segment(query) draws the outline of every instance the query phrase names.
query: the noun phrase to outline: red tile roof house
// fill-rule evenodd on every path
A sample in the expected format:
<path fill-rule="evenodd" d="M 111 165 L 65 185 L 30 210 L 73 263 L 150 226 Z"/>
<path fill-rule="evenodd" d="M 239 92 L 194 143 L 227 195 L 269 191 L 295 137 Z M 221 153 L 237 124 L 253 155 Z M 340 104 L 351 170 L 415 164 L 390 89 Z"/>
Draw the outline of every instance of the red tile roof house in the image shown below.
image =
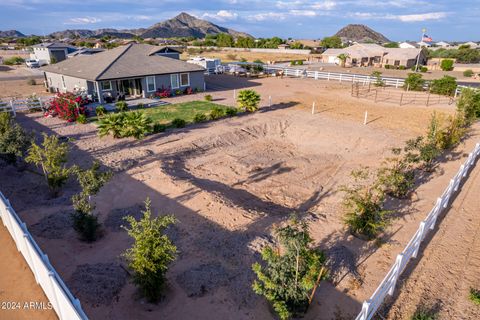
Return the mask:
<path fill-rule="evenodd" d="M 48 88 L 52 92 L 82 92 L 92 96 L 94 100 L 103 103 L 114 100 L 120 95 L 124 94 L 126 98 L 148 98 L 159 89 L 166 88 L 184 90 L 189 87 L 193 89 L 204 90 L 205 83 L 204 76 L 205 68 L 179 60 L 179 52 L 171 48 L 134 43 L 91 55 L 81 55 L 42 68 Z"/>

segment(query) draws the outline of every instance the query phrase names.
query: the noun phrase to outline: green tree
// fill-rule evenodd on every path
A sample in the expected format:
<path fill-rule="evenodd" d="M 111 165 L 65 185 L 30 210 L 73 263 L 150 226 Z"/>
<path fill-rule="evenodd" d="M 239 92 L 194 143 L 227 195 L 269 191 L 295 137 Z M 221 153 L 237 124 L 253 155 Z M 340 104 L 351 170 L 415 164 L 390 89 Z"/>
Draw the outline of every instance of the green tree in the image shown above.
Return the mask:
<path fill-rule="evenodd" d="M 443 71 L 452 71 L 453 69 L 453 67 L 454 61 L 450 59 L 445 59 L 441 61 L 441 65 L 440 66 Z"/>
<path fill-rule="evenodd" d="M 312 299 L 319 282 L 326 277 L 325 260 L 324 253 L 311 247 L 313 242 L 308 230 L 308 224 L 293 218 L 288 226 L 276 230 L 276 235 L 278 239 L 277 248 L 267 246 L 262 252 L 262 258 L 264 266 L 258 263 L 253 264 L 252 268 L 257 277 L 253 284 L 254 292 L 265 297 L 271 304 L 282 320 L 305 313 Z"/>
<path fill-rule="evenodd" d="M 321 40 L 321 46 L 325 48 L 341 48 L 343 47 L 341 38 L 337 36 L 332 36 L 330 37 L 326 37 Z"/>
<path fill-rule="evenodd" d="M 60 142 L 58 136 L 54 135 L 48 135 L 44 133 L 43 136 L 43 141 L 41 145 L 39 145 L 35 142 L 32 143 L 28 150 L 28 155 L 25 159 L 26 162 L 35 164 L 37 167 L 41 167 L 46 180 L 51 192 L 56 195 L 58 191 L 66 182 L 69 176 L 70 169 L 66 167 L 68 152 L 68 144 Z"/>
<path fill-rule="evenodd" d="M 261 97 L 256 91 L 246 89 L 248 90 L 241 90 L 237 98 L 237 102 L 240 108 L 242 108 L 249 112 L 253 112 L 257 110 Z"/>
<path fill-rule="evenodd" d="M 129 236 L 133 238 L 134 242 L 131 248 L 127 249 L 123 255 L 128 262 L 128 266 L 134 272 L 133 279 L 134 283 L 139 286 L 143 294 L 149 301 L 154 302 L 159 299 L 166 281 L 165 276 L 169 266 L 176 258 L 177 249 L 165 233 L 166 228 L 175 223 L 177 219 L 172 215 L 168 215 L 155 218 L 151 218 L 151 202 L 148 198 L 145 202 L 145 209 L 143 212 L 143 216 L 138 222 L 133 216 L 128 216 L 124 219 L 129 223 L 129 227 L 124 227 Z"/>
<path fill-rule="evenodd" d="M 399 48 L 399 43 L 397 42 L 387 42 L 389 43 L 385 43 L 383 46 L 386 48 Z"/>
<path fill-rule="evenodd" d="M 255 44 L 254 39 L 250 37 L 241 37 L 241 36 L 237 38 L 235 45 L 235 47 L 244 48 L 253 48 Z"/>
<path fill-rule="evenodd" d="M 385 82 L 382 78 L 382 73 L 378 71 L 373 71 L 371 75 L 371 76 L 375 78 L 374 86 L 381 87 L 385 86 Z"/>
<path fill-rule="evenodd" d="M 12 164 L 17 164 L 17 159 L 23 157 L 30 144 L 31 137 L 26 133 L 20 125 L 15 122 L 9 113 L 5 112 L 0 112 L 0 157 L 4 159 L 7 163 Z"/>
<path fill-rule="evenodd" d="M 439 79 L 432 80 L 430 84 L 430 92 L 432 93 L 449 96 L 453 96 L 455 93 L 457 86 L 456 78 L 454 77 L 449 76 L 445 75 L 443 78 Z"/>
<path fill-rule="evenodd" d="M 349 54 L 343 53 L 342 53 L 337 56 L 337 57 L 340 61 L 341 63 L 341 67 L 345 67 L 347 59 L 349 58 Z"/>
<path fill-rule="evenodd" d="M 460 98 L 457 102 L 457 110 L 464 118 L 467 124 L 471 124 L 475 119 L 480 117 L 480 91 L 474 89 L 468 88 L 464 88 L 461 92 Z"/>
<path fill-rule="evenodd" d="M 409 73 L 407 77 L 404 82 L 403 88 L 406 90 L 413 91 L 423 91 L 424 89 L 425 80 L 424 80 L 422 75 L 418 73 Z"/>
<path fill-rule="evenodd" d="M 297 41 L 295 42 L 291 44 L 290 43 L 290 48 L 293 49 L 304 49 L 304 45 L 300 42 Z"/>
<path fill-rule="evenodd" d="M 234 45 L 234 40 L 232 35 L 225 33 L 221 33 L 217 35 L 217 40 L 216 42 L 218 47 L 233 47 Z"/>

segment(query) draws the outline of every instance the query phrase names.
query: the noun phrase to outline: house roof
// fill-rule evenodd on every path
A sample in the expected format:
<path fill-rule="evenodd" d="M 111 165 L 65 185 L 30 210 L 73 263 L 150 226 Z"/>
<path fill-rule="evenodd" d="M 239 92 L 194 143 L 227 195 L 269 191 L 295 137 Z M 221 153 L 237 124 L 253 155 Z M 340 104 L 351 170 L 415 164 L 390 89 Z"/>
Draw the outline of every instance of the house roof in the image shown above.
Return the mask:
<path fill-rule="evenodd" d="M 416 59 L 418 55 L 418 54 L 422 51 L 416 48 L 388 48 L 386 55 L 384 56 L 386 59 L 399 60 L 407 60 Z"/>
<path fill-rule="evenodd" d="M 38 44 L 31 46 L 34 48 L 51 48 L 49 49 L 58 48 L 73 48 L 72 46 L 67 44 L 61 43 L 55 43 L 46 42 Z"/>
<path fill-rule="evenodd" d="M 162 49 L 155 46 L 144 44 L 136 44 L 132 43 L 92 55 L 81 55 L 53 64 L 43 67 L 42 71 L 66 75 L 89 80 L 107 80 L 121 78 L 129 78 L 149 75 L 166 74 L 195 71 L 204 71 L 203 67 L 176 59 L 153 54 Z"/>
<path fill-rule="evenodd" d="M 331 55 L 348 54 L 352 58 L 374 57 L 375 56 L 383 56 L 387 49 L 379 45 L 375 44 L 369 44 L 359 43 L 361 44 L 356 44 L 349 47 L 344 48 L 340 49 L 327 49 L 322 55 Z"/>
<path fill-rule="evenodd" d="M 347 52 L 343 49 L 337 49 L 332 48 L 325 50 L 322 54 L 322 55 L 331 56 L 339 56 L 337 55 Z"/>

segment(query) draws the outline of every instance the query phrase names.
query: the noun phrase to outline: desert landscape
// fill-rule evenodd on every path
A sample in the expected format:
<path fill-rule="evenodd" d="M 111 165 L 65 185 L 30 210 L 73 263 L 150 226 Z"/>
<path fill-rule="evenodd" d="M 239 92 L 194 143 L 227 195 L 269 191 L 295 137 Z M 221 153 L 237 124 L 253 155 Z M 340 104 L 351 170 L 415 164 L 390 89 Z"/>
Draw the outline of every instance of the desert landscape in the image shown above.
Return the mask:
<path fill-rule="evenodd" d="M 406 140 L 425 133 L 433 110 L 452 115 L 456 106 L 448 104 L 429 106 L 407 105 L 401 106 L 350 97 L 350 85 L 309 79 L 271 78 L 252 79 L 220 75 L 207 77 L 207 89 L 216 104 L 235 106 L 234 90 L 253 88 L 263 97 L 258 112 L 212 122 L 196 124 L 149 136 L 142 140 L 98 138 L 96 124 L 67 123 L 57 118 L 43 117 L 42 113 L 18 114 L 16 120 L 24 127 L 35 132 L 54 134 L 70 139 L 69 161 L 88 168 L 95 159 L 115 174 L 95 198 L 97 214 L 102 225 L 103 236 L 94 243 L 81 242 L 72 227 L 69 214 L 72 210 L 70 198 L 79 188 L 70 180 L 57 198 L 51 198 L 41 176 L 32 168 L 0 167 L 2 189 L 62 277 L 92 319 L 187 319 L 212 319 L 212 308 L 216 309 L 214 319 L 274 319 L 266 301 L 251 290 L 254 274 L 250 266 L 260 258 L 260 249 L 274 242 L 272 231 L 295 213 L 309 224 L 314 243 L 326 253 L 329 279 L 321 282 L 306 319 L 351 319 L 360 311 L 362 301 L 369 297 L 390 267 L 395 257 L 404 247 L 479 137 L 479 125 L 473 126 L 465 140 L 452 152 L 443 156 L 437 169 L 430 175 L 417 180 L 415 193 L 411 199 L 389 201 L 387 207 L 395 212 L 393 222 L 377 241 L 366 241 L 350 235 L 343 222 L 341 187 L 352 183 L 350 172 L 362 166 L 377 168 L 391 153 L 392 148 L 401 147 Z M 167 231 L 179 251 L 179 257 L 168 272 L 168 286 L 165 298 L 157 304 L 146 303 L 129 280 L 131 276 L 120 254 L 132 243 L 122 226 L 126 215 L 139 217 L 146 197 L 151 198 L 154 215 L 174 214 L 179 222 Z M 193 95 L 165 99 L 174 103 L 193 99 L 201 100 L 205 92 Z M 369 122 L 363 124 L 365 110 L 369 112 Z M 314 101 L 317 107 L 312 115 L 311 105 Z M 413 313 L 414 306 L 401 314 Z"/>

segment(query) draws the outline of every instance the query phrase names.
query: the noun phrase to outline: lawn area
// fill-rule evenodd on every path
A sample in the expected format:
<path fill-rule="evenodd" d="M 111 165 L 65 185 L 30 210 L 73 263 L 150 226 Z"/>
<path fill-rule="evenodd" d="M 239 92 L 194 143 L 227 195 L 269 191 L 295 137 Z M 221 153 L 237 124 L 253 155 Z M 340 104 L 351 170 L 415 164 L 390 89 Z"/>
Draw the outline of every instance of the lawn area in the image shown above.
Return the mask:
<path fill-rule="evenodd" d="M 192 122 L 196 114 L 201 113 L 208 115 L 215 106 L 222 109 L 227 109 L 228 107 L 210 102 L 206 101 L 193 101 L 182 103 L 158 106 L 141 110 L 152 119 L 154 123 L 158 123 L 162 124 L 169 125 L 173 119 L 178 118 L 185 120 L 188 123 Z"/>

